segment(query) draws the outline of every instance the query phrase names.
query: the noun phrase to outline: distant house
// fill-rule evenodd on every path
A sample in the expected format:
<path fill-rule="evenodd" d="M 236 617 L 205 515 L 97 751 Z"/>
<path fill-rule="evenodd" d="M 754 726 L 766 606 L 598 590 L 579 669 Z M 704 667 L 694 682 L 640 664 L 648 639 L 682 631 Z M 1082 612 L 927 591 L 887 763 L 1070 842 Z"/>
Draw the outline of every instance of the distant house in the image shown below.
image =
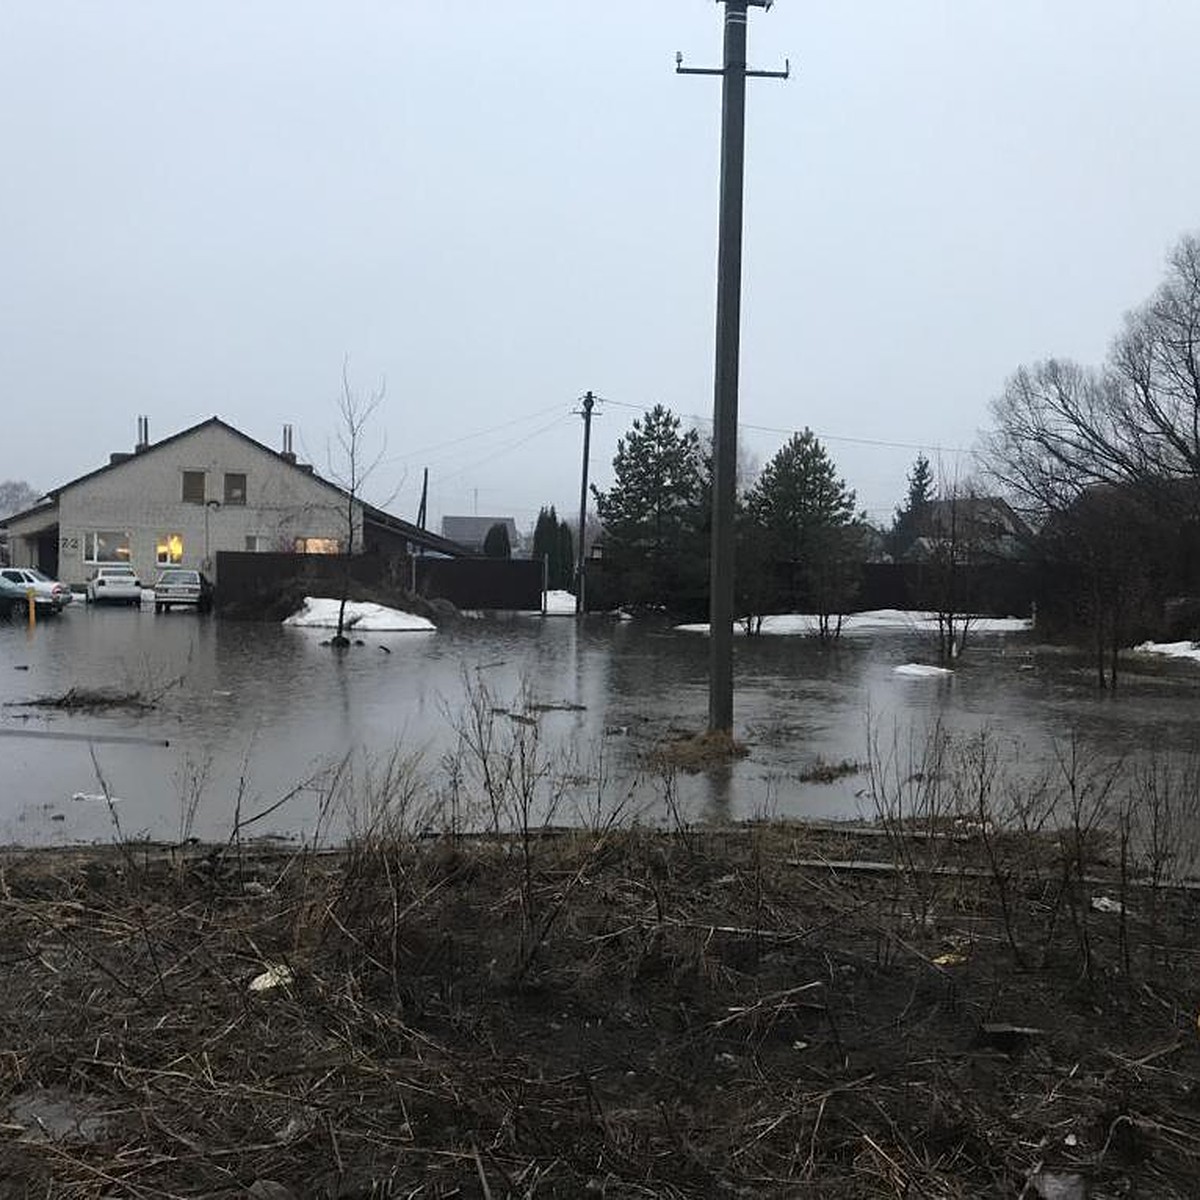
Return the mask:
<path fill-rule="evenodd" d="M 14 565 L 34 566 L 72 586 L 84 583 L 100 564 L 130 563 L 143 580 L 152 580 L 158 570 L 175 564 L 212 571 L 219 551 L 340 553 L 349 532 L 349 494 L 297 460 L 290 448 L 290 427 L 285 427 L 284 449 L 276 452 L 215 416 L 157 442 L 150 442 L 148 420 L 139 418 L 138 440 L 132 452 L 113 453 L 107 464 L 53 489 L 33 507 L 1 521 Z M 352 507 L 355 549 L 401 552 L 416 544 L 454 557 L 466 553 L 461 546 L 357 500 Z"/>
<path fill-rule="evenodd" d="M 522 542 L 514 519 L 510 517 L 443 516 L 441 526 L 442 536 L 477 553 L 482 553 L 485 539 L 489 530 L 495 525 L 500 524 L 506 528 L 509 538 L 509 543 L 515 554 Z"/>
<path fill-rule="evenodd" d="M 956 556 L 977 561 L 1019 561 L 1029 557 L 1034 537 L 1028 525 L 1003 498 L 969 495 L 928 501 L 918 517 L 918 535 L 901 557 L 901 561 L 920 562 L 937 558 L 951 542 L 958 548 Z"/>

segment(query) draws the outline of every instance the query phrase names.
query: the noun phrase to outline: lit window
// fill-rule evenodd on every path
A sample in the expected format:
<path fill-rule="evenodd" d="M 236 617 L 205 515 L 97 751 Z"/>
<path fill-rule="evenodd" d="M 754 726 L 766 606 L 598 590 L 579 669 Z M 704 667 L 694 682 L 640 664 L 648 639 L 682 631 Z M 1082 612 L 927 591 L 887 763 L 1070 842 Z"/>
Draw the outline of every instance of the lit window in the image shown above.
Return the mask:
<path fill-rule="evenodd" d="M 318 554 L 335 555 L 340 553 L 340 542 L 337 538 L 319 537 L 295 538 L 295 552 L 306 554 Z"/>
<path fill-rule="evenodd" d="M 84 534 L 84 562 L 89 563 L 105 564 L 110 563 L 128 563 L 130 558 L 129 537 L 127 532 L 109 532 L 101 531 Z"/>
<path fill-rule="evenodd" d="M 186 503 L 203 504 L 206 498 L 206 473 L 202 471 L 191 471 L 185 470 L 182 474 L 182 501 Z"/>
<path fill-rule="evenodd" d="M 246 505 L 246 491 L 247 477 L 245 473 L 225 473 L 224 478 L 224 504 L 229 505 Z"/>
<path fill-rule="evenodd" d="M 183 554 L 183 540 L 181 535 L 177 533 L 171 533 L 158 537 L 156 544 L 156 559 L 157 565 L 162 566 L 178 565 L 182 562 Z"/>

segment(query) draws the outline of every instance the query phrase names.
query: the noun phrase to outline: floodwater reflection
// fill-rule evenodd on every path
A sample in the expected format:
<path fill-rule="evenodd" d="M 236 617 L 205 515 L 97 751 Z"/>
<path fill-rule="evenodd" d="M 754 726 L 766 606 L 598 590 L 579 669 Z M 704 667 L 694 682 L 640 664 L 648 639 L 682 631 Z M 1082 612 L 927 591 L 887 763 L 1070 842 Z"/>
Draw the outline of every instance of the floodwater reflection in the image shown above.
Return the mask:
<path fill-rule="evenodd" d="M 647 820 L 731 820 L 762 816 L 844 818 L 866 814 L 865 775 L 850 769 L 830 783 L 812 780 L 815 765 L 865 763 L 869 724 L 883 737 L 920 738 L 933 720 L 960 732 L 988 727 L 1013 757 L 1045 755 L 1054 740 L 1074 736 L 1108 754 L 1156 746 L 1189 750 L 1195 741 L 1200 670 L 1192 663 L 1141 663 L 1126 673 L 1117 697 L 1097 693 L 1087 659 L 1037 647 L 1032 634 L 979 636 L 952 676 L 912 679 L 894 673 L 900 663 L 932 660 L 930 640 L 910 629 L 848 633 L 831 646 L 803 637 L 762 637 L 737 641 L 736 734 L 751 745 L 748 758 L 708 772 L 666 780 L 645 759 L 656 742 L 703 729 L 707 711 L 707 639 L 651 624 L 525 616 L 467 621 L 435 633 L 372 634 L 343 654 L 329 650 L 320 631 L 81 607 L 28 633 L 18 624 L 0 628 L 0 843 L 34 845 L 108 839 L 116 816 L 125 835 L 175 840 L 185 827 L 201 839 L 228 837 L 235 815 L 263 812 L 304 780 L 314 781 L 247 831 L 293 838 L 314 837 L 324 772 L 345 756 L 418 755 L 430 776 L 441 776 L 460 741 L 456 730 L 472 691 L 487 695 L 497 738 L 536 726 L 539 742 L 572 778 L 560 817 L 579 820 L 618 803 Z M 152 698 L 152 709 L 69 713 L 16 707 L 20 702 L 73 688 L 119 688 Z M 188 823 L 181 818 L 198 777 L 204 784 Z M 345 832 L 345 817 L 327 813 L 329 837 Z M 111 808 L 103 801 L 104 784 L 118 801 Z"/>

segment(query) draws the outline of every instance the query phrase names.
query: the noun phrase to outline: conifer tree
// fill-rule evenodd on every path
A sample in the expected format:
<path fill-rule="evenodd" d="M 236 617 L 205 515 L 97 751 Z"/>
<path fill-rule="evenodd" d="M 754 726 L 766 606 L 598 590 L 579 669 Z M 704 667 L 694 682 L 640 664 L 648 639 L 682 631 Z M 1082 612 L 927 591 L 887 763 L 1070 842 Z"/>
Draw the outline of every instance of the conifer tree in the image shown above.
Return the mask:
<path fill-rule="evenodd" d="M 819 617 L 822 636 L 840 629 L 839 615 L 847 611 L 857 592 L 862 553 L 861 522 L 855 518 L 856 493 L 847 487 L 818 438 L 808 429 L 793 435 L 766 466 L 746 498 L 747 517 L 764 533 L 767 552 L 779 563 L 790 567 L 794 589 Z"/>
<path fill-rule="evenodd" d="M 606 570 L 611 571 L 622 602 L 693 608 L 703 602 L 707 568 L 706 550 L 702 534 L 704 477 L 701 444 L 696 430 L 682 431 L 679 418 L 659 404 L 634 421 L 631 430 L 619 440 L 613 464 L 614 485 L 606 492 L 593 488 L 598 514 L 604 528 Z"/>
<path fill-rule="evenodd" d="M 909 549 L 917 537 L 921 536 L 929 504 L 934 498 L 934 480 L 929 461 L 924 454 L 920 452 L 908 477 L 908 492 L 904 505 L 897 508 L 888 540 L 888 549 L 894 558 L 899 558 Z"/>

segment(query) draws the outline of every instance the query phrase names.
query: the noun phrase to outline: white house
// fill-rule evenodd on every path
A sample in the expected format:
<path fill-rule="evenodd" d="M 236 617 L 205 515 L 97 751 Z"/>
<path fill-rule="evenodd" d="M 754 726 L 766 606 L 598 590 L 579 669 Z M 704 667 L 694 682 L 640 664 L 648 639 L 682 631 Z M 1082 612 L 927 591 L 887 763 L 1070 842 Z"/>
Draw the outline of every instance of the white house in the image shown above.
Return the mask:
<path fill-rule="evenodd" d="M 112 454 L 109 464 L 51 490 L 39 504 L 0 523 L 7 528 L 13 565 L 35 566 L 71 585 L 82 584 L 101 563 L 130 563 L 145 582 L 153 579 L 159 569 L 176 564 L 212 571 L 218 551 L 282 551 L 306 553 L 340 553 L 353 522 L 354 549 L 364 547 L 364 525 L 374 525 L 392 539 L 441 541 L 398 519 L 366 506 L 295 459 L 290 447 L 290 427 L 285 427 L 283 451 L 273 450 L 215 417 L 151 444 L 146 418 L 139 418 L 138 441 L 133 452 Z"/>

